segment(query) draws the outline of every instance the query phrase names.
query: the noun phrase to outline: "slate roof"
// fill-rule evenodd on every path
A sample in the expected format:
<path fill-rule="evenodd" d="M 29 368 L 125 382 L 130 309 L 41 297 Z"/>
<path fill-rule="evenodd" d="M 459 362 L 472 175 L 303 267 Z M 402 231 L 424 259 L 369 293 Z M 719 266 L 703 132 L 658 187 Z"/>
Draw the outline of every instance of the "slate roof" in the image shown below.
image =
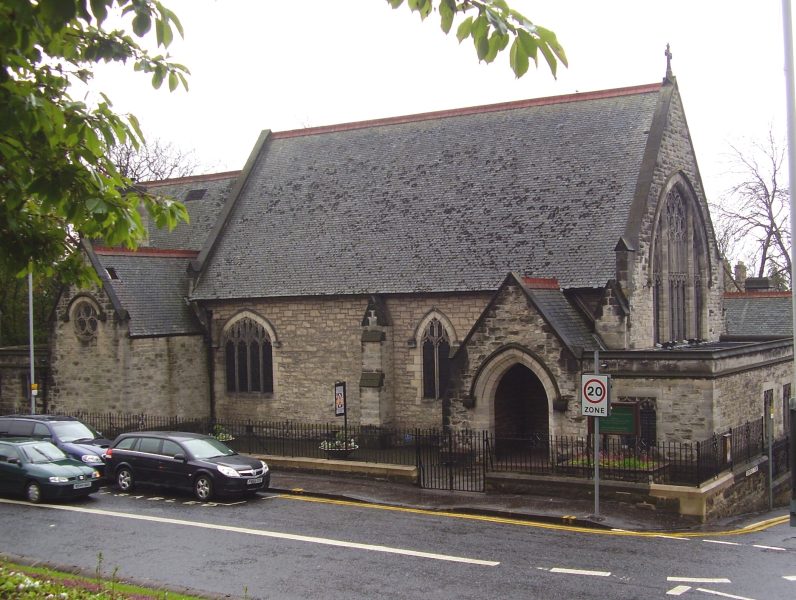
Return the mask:
<path fill-rule="evenodd" d="M 185 301 L 189 287 L 188 262 L 196 253 L 175 252 L 171 253 L 147 251 L 131 252 L 108 249 L 95 249 L 95 254 L 104 268 L 113 270 L 119 278 L 108 280 L 120 302 L 129 315 L 130 337 L 165 335 L 198 334 L 202 331 L 191 310 Z"/>
<path fill-rule="evenodd" d="M 202 269 L 192 300 L 318 295 L 496 290 L 508 271 L 536 277 L 556 277 L 563 288 L 604 286 L 614 275 L 614 249 L 625 228 L 661 85 L 638 87 L 273 134 L 252 154 L 237 196 L 230 196 L 227 218 L 209 238 L 196 266 Z"/>
<path fill-rule="evenodd" d="M 793 337 L 792 298 L 790 292 L 748 292 L 746 293 L 725 293 L 724 302 L 726 335 L 731 336 L 758 337 L 764 338 L 779 337 Z"/>
<path fill-rule="evenodd" d="M 145 182 L 140 185 L 152 193 L 173 197 L 186 205 L 190 218 L 189 223 L 181 223 L 172 231 L 159 228 L 148 221 L 149 239 L 147 246 L 155 248 L 200 250 L 217 217 L 219 211 L 227 198 L 231 188 L 240 171 L 209 175 L 195 176 L 152 182 Z M 203 190 L 201 197 L 196 193 Z"/>
<path fill-rule="evenodd" d="M 601 349 L 590 328 L 583 317 L 564 296 L 561 290 L 553 289 L 534 289 L 524 284 L 524 289 L 544 317 L 556 331 L 566 346 L 571 350 L 575 356 L 580 356 L 576 349 L 584 351 L 592 351 Z"/>

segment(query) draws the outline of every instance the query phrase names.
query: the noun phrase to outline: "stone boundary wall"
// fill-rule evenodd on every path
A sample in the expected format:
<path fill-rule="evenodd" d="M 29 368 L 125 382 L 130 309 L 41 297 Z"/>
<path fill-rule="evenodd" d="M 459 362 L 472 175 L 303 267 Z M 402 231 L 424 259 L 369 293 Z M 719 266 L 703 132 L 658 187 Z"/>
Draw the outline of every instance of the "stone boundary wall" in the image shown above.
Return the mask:
<path fill-rule="evenodd" d="M 606 480 L 600 480 L 600 499 L 613 500 L 674 514 L 695 522 L 708 522 L 731 516 L 767 509 L 769 498 L 767 456 L 759 458 L 698 487 L 679 486 L 660 484 L 647 484 Z M 546 495 L 558 497 L 584 499 L 593 497 L 594 484 L 592 480 L 507 473 L 487 473 L 486 478 L 487 491 L 523 494 Z M 774 481 L 774 506 L 787 506 L 790 498 L 790 475 L 784 475 Z"/>

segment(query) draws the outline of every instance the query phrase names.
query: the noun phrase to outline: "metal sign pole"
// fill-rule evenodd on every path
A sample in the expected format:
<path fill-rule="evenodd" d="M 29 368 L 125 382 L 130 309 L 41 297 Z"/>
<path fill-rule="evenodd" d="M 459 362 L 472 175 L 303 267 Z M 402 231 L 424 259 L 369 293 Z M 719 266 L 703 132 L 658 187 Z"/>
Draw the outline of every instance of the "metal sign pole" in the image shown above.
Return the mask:
<path fill-rule="evenodd" d="M 599 518 L 599 485 L 600 441 L 600 417 L 592 417 L 594 422 L 594 516 Z M 594 373 L 599 375 L 599 350 L 594 350 Z"/>

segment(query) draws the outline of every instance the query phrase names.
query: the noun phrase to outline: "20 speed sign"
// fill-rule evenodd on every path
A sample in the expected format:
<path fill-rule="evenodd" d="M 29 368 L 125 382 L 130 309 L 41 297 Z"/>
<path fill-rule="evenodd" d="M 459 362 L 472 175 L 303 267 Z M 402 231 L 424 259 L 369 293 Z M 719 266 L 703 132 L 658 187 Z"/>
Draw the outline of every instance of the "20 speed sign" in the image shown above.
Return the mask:
<path fill-rule="evenodd" d="M 581 384 L 581 394 L 582 416 L 605 417 L 609 416 L 609 403 L 610 375 L 583 374 Z"/>

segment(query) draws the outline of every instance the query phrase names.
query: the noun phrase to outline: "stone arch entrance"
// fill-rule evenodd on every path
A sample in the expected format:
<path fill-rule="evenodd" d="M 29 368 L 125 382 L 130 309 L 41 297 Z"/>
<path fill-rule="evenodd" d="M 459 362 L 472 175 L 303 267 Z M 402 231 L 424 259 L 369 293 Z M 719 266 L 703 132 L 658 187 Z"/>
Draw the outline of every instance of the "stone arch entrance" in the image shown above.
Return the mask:
<path fill-rule="evenodd" d="M 496 438 L 526 438 L 532 435 L 547 437 L 549 430 L 548 399 L 544 387 L 538 377 L 526 366 L 518 363 L 507 370 L 497 386 L 494 399 L 494 430 Z"/>
<path fill-rule="evenodd" d="M 550 429 L 553 403 L 561 397 L 558 386 L 553 376 L 541 359 L 523 347 L 513 344 L 501 348 L 486 359 L 477 373 L 471 389 L 472 407 L 472 426 L 476 429 L 487 429 L 497 437 L 509 435 L 523 435 L 527 438 L 531 434 L 541 433 L 546 440 Z"/>

